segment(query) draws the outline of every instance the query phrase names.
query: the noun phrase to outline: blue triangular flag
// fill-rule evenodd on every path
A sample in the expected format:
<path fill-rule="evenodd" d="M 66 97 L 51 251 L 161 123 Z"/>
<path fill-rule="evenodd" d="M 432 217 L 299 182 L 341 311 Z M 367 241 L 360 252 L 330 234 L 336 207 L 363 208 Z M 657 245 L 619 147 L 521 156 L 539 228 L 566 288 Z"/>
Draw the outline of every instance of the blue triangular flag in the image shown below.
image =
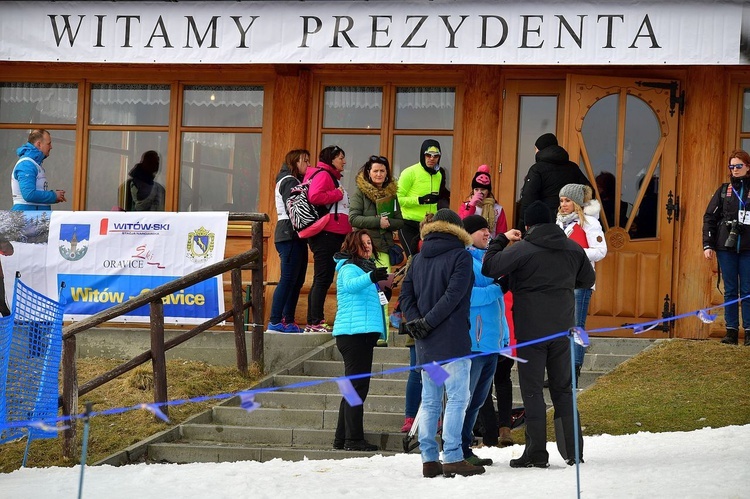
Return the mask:
<path fill-rule="evenodd" d="M 430 364 L 423 365 L 424 370 L 427 371 L 428 375 L 437 386 L 442 386 L 447 378 L 450 376 L 448 372 L 435 362 L 434 361 Z"/>
<path fill-rule="evenodd" d="M 240 406 L 248 412 L 251 412 L 261 407 L 261 403 L 254 401 L 254 393 L 244 393 L 239 393 L 240 399 Z"/>
<path fill-rule="evenodd" d="M 584 347 L 588 347 L 590 343 L 588 335 L 583 328 L 575 327 L 570 330 L 573 336 L 574 342 L 579 345 Z"/>
<path fill-rule="evenodd" d="M 161 410 L 157 404 L 141 404 L 141 408 L 147 410 L 151 412 L 156 416 L 166 422 L 170 422 L 168 418 Z"/>
<path fill-rule="evenodd" d="M 697 313 L 698 317 L 700 318 L 702 322 L 707 323 L 713 323 L 718 315 L 715 315 L 709 314 L 707 310 L 699 310 Z"/>
<path fill-rule="evenodd" d="M 352 384 L 350 379 L 345 378 L 343 379 L 336 380 L 340 391 L 342 395 L 351 407 L 358 406 L 364 404 L 361 398 L 354 388 Z"/>

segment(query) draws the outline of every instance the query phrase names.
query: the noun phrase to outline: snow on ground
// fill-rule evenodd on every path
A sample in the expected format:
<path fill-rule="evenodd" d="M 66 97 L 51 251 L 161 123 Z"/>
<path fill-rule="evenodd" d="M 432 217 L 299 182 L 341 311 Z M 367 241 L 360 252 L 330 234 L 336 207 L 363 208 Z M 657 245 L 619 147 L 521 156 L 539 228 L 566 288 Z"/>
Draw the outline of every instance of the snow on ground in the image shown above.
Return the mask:
<path fill-rule="evenodd" d="M 522 446 L 476 449 L 476 454 L 496 460 L 483 476 L 426 479 L 421 476 L 421 462 L 418 454 L 401 454 L 389 457 L 352 458 L 347 460 L 246 462 L 176 465 L 166 464 L 85 467 L 82 498 L 154 498 L 177 497 L 181 499 L 230 498 L 272 498 L 301 497 L 305 499 L 343 497 L 354 497 L 358 499 L 408 498 L 515 497 L 577 497 L 576 467 L 566 466 L 553 443 L 549 443 L 550 469 L 512 469 L 507 462 L 521 454 Z M 750 498 L 750 425 L 673 433 L 641 433 L 625 436 L 604 435 L 584 438 L 584 462 L 580 467 L 580 491 L 583 498 Z M 72 468 L 28 468 L 0 475 L 0 498 L 66 499 L 78 497 L 80 466 Z"/>

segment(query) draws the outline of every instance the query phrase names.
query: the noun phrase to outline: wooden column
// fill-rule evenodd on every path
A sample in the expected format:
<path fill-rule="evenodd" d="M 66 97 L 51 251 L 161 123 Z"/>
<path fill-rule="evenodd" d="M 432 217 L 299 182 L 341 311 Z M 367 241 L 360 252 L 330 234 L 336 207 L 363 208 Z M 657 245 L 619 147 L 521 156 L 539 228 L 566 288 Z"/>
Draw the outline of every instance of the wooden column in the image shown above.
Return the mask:
<path fill-rule="evenodd" d="M 679 269 L 674 274 L 673 289 L 677 315 L 691 311 L 706 308 L 713 302 L 712 296 L 716 286 L 716 258 L 706 262 L 702 249 L 702 218 L 711 195 L 727 177 L 725 144 L 728 115 L 728 82 L 726 72 L 715 67 L 691 67 L 687 69 L 685 114 L 682 120 L 682 152 L 680 159 L 678 181 L 680 196 L 680 232 L 674 261 L 679 263 Z M 677 321 L 675 333 L 677 337 L 700 339 L 707 338 L 712 329 L 718 334 L 723 325 L 716 323 L 712 325 L 704 324 L 697 319 Z"/>
<path fill-rule="evenodd" d="M 167 385 L 166 364 L 164 340 L 164 323 L 163 302 L 159 299 L 150 303 L 150 320 L 151 322 L 150 331 L 152 363 L 154 383 L 154 403 L 165 403 L 167 400 Z M 161 405 L 160 408 L 164 414 L 168 416 L 168 405 Z"/>
<path fill-rule="evenodd" d="M 62 415 L 65 416 L 76 415 L 78 410 L 78 386 L 76 360 L 76 337 L 72 335 L 63 340 L 62 370 L 63 374 Z M 73 458 L 77 452 L 76 439 L 76 421 L 71 421 L 65 424 L 69 427 L 63 432 L 63 456 L 69 459 Z"/>

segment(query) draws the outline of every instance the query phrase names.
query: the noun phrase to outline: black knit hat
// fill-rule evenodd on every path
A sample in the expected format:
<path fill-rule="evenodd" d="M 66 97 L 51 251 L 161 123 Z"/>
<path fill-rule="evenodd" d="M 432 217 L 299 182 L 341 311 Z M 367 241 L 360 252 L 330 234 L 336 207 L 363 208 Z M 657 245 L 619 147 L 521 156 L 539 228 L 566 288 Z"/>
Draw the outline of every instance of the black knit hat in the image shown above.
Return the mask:
<path fill-rule="evenodd" d="M 447 208 L 444 208 L 437 211 L 433 217 L 432 222 L 443 221 L 457 226 L 463 228 L 463 224 L 461 219 L 457 213 Z"/>
<path fill-rule="evenodd" d="M 478 167 L 478 168 L 472 180 L 472 190 L 476 188 L 484 188 L 490 191 L 492 190 L 491 181 L 490 170 L 487 165 L 482 165 Z"/>
<path fill-rule="evenodd" d="M 555 135 L 551 133 L 545 133 L 538 138 L 535 143 L 535 147 L 540 151 L 550 146 L 558 145 L 558 141 Z"/>
<path fill-rule="evenodd" d="M 489 228 L 489 225 L 486 219 L 480 215 L 471 215 L 463 218 L 463 226 L 467 233 L 471 234 L 482 229 Z"/>
<path fill-rule="evenodd" d="M 528 228 L 538 224 L 554 222 L 551 209 L 541 200 L 536 200 L 524 211 L 524 223 Z"/>

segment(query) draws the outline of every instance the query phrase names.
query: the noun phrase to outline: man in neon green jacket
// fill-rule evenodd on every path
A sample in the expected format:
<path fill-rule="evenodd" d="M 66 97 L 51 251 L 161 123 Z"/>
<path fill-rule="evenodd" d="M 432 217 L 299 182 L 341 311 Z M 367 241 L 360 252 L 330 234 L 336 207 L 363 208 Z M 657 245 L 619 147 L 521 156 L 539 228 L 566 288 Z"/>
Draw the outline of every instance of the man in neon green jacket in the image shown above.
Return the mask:
<path fill-rule="evenodd" d="M 403 170 L 398 181 L 397 197 L 404 221 L 404 226 L 399 232 L 399 239 L 410 255 L 417 253 L 417 243 L 419 236 L 419 224 L 424 218 L 427 213 L 436 213 L 442 194 L 448 192 L 445 187 L 445 177 L 440 167 L 441 150 L 439 142 L 433 139 L 427 139 L 422 144 L 420 151 L 420 162 L 413 165 Z"/>

